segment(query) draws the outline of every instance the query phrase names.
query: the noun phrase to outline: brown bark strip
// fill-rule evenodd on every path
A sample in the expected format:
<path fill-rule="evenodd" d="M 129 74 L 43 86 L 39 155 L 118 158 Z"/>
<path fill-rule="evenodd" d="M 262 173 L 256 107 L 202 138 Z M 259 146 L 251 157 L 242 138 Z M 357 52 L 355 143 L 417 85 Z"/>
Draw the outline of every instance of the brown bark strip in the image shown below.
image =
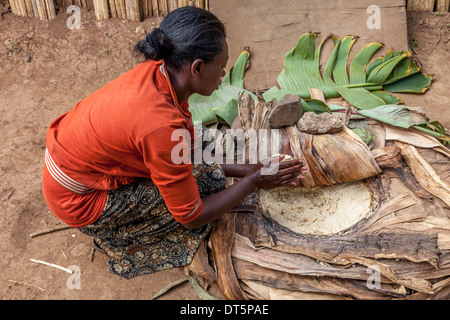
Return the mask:
<path fill-rule="evenodd" d="M 234 242 L 235 232 L 235 219 L 236 213 L 227 213 L 219 219 L 214 222 L 211 235 L 211 243 L 215 262 L 217 269 L 217 284 L 225 298 L 231 300 L 246 300 L 246 296 L 242 291 L 236 277 L 230 254 Z"/>

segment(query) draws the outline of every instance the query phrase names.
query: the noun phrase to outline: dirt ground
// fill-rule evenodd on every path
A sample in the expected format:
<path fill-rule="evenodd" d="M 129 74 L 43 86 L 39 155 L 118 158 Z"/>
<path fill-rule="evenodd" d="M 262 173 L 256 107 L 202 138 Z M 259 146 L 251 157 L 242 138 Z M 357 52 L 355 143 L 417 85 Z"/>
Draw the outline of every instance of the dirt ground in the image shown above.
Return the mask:
<path fill-rule="evenodd" d="M 185 276 L 183 269 L 175 269 L 128 280 L 122 279 L 109 273 L 106 256 L 96 252 L 92 262 L 90 259 L 92 244 L 91 239 L 76 230 L 66 230 L 31 238 L 31 233 L 62 225 L 49 211 L 41 194 L 41 174 L 45 144 L 45 133 L 50 122 L 59 115 L 71 109 L 78 101 L 136 65 L 139 61 L 132 55 L 131 47 L 161 21 L 149 19 L 139 23 L 116 19 L 100 23 L 95 21 L 93 11 L 81 10 L 81 30 L 71 30 L 66 27 L 67 14 L 61 13 L 51 22 L 5 14 L 0 22 L 0 151 L 1 155 L 0 172 L 0 244 L 1 256 L 0 297 L 5 300 L 38 300 L 83 299 L 94 300 L 117 299 L 146 300 L 171 282 Z M 423 106 L 431 120 L 439 120 L 445 127 L 450 128 L 449 96 L 450 70 L 449 61 L 450 17 L 448 13 L 441 14 L 429 13 L 408 13 L 409 37 L 415 55 L 421 63 L 424 72 L 435 76 L 431 89 L 423 96 L 403 95 L 406 105 Z M 70 289 L 67 284 L 70 275 L 61 270 L 30 262 L 30 259 L 38 259 L 65 267 L 78 266 L 81 271 L 81 289 Z M 160 299 L 199 299 L 188 282 L 168 292 Z M 219 294 L 214 287 L 211 293 Z"/>

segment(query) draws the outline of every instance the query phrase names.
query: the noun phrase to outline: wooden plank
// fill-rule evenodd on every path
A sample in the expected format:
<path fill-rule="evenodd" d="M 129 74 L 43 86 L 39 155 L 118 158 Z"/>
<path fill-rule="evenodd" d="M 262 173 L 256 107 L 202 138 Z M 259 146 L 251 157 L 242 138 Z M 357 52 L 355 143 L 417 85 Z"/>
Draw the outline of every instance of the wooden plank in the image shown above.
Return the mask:
<path fill-rule="evenodd" d="M 210 11 L 220 18 L 227 27 L 227 38 L 229 49 L 229 63 L 227 70 L 236 61 L 244 47 L 250 47 L 254 54 L 251 59 L 251 66 L 246 73 L 246 89 L 252 91 L 268 89 L 277 85 L 277 78 L 283 68 L 285 55 L 295 46 L 302 33 L 308 31 L 321 32 L 316 39 L 318 43 L 325 35 L 333 34 L 342 39 L 347 35 L 359 36 L 350 53 L 349 59 L 353 58 L 356 53 L 369 42 L 376 41 L 384 44 L 376 56 L 383 55 L 389 49 L 397 51 L 409 51 L 405 0 L 381 0 L 377 1 L 367 0 L 322 0 L 318 1 L 266 0 L 209 0 Z M 381 20 L 379 29 L 373 28 L 369 29 L 367 23 L 377 12 L 367 12 L 369 7 L 375 4 L 379 7 Z M 324 67 L 329 55 L 331 43 L 325 45 L 321 62 Z"/>
<path fill-rule="evenodd" d="M 416 11 L 433 11 L 434 9 L 435 0 L 409 0 L 407 5 L 407 9 L 409 10 Z"/>

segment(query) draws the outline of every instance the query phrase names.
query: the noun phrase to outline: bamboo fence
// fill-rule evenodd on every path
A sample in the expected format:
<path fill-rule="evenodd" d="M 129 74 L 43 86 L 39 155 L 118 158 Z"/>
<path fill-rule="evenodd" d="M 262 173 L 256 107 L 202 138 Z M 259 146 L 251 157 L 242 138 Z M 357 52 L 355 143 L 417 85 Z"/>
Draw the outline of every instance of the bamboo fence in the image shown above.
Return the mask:
<path fill-rule="evenodd" d="M 8 0 L 12 11 L 13 15 L 35 17 L 44 20 L 51 20 L 55 18 L 57 10 L 54 8 L 61 8 L 76 5 L 90 10 L 94 10 L 97 21 L 103 21 L 112 18 L 117 18 L 125 20 L 140 21 L 147 18 L 164 16 L 168 13 L 178 8 L 185 6 L 193 6 L 202 8 L 209 10 L 210 7 L 209 0 Z M 407 10 L 416 11 L 425 11 L 448 12 L 450 7 L 450 0 L 407 0 Z"/>
<path fill-rule="evenodd" d="M 118 18 L 124 20 L 139 21 L 153 17 L 161 17 L 178 8 L 185 6 L 193 6 L 209 10 L 209 0 L 8 0 L 11 10 L 14 15 L 21 16 L 35 17 L 44 20 L 53 20 L 56 16 L 57 9 L 59 9 L 73 5 L 95 11 L 96 20 L 101 21 L 109 20 L 111 18 Z"/>
<path fill-rule="evenodd" d="M 450 0 L 407 0 L 407 8 L 408 10 L 417 11 L 427 11 L 444 12 L 448 12 L 449 8 Z"/>

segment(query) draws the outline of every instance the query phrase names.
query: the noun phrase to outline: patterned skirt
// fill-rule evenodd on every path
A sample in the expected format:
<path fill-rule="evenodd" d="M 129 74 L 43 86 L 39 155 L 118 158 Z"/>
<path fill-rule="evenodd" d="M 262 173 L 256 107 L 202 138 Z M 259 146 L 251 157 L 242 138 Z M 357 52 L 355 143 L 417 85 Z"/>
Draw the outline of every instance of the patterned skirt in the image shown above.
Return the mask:
<path fill-rule="evenodd" d="M 109 258 L 109 272 L 128 279 L 142 275 L 154 273 L 158 271 L 175 267 L 181 267 L 190 264 L 200 244 L 211 230 L 211 223 L 197 229 L 187 229 L 172 217 L 158 189 L 150 179 L 141 179 L 130 184 L 108 192 L 105 208 L 100 217 L 94 224 L 78 229 L 83 233 L 93 237 L 95 247 L 100 248 Z M 201 198 L 225 189 L 226 185 L 226 178 L 222 168 L 217 164 L 202 163 L 194 165 L 193 174 L 197 181 Z"/>

